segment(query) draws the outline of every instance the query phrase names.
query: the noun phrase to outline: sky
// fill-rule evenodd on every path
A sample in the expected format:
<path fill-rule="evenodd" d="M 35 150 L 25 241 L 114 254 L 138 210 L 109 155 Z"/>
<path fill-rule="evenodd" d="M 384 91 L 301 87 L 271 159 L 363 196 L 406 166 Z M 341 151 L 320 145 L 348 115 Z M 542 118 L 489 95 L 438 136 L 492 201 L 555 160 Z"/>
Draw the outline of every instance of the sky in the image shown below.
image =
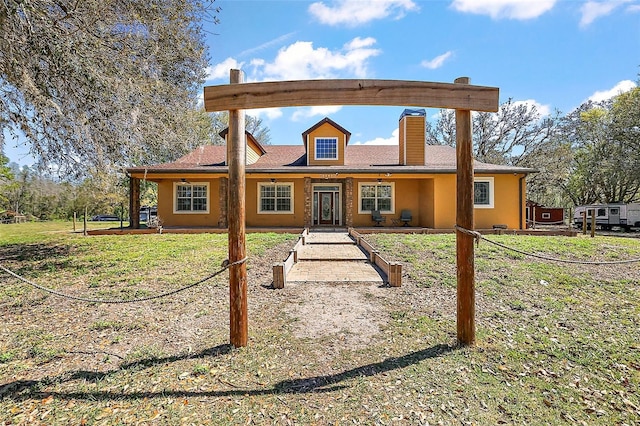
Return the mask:
<path fill-rule="evenodd" d="M 228 84 L 230 68 L 243 69 L 246 82 L 336 78 L 394 79 L 452 83 L 457 77 L 468 76 L 473 84 L 500 88 L 500 103 L 509 99 L 534 105 L 543 115 L 558 110 L 564 115 L 589 99 L 602 100 L 636 86 L 640 73 L 640 0 L 429 0 L 369 0 L 279 1 L 217 0 L 219 24 L 205 23 L 210 59 L 206 86 Z M 397 144 L 398 121 L 404 107 L 356 106 L 319 106 L 315 107 L 248 110 L 248 114 L 260 116 L 270 130 L 271 144 L 300 144 L 303 132 L 325 117 L 330 118 L 352 133 L 350 144 Z M 24 150 L 7 139 L 5 154 L 13 161 L 23 164 L 33 163 Z M 429 121 L 437 118 L 437 110 L 429 109 L 427 114 Z"/>

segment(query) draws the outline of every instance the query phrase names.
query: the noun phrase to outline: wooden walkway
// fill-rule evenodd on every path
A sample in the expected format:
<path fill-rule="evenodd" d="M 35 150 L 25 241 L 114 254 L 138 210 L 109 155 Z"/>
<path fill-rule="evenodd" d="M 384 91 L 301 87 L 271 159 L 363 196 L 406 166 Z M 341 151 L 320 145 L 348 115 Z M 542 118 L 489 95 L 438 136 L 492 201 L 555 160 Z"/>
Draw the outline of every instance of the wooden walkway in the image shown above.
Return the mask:
<path fill-rule="evenodd" d="M 287 282 L 301 283 L 306 282 L 384 282 L 383 276 L 378 269 L 369 262 L 367 255 L 346 232 L 326 232 L 313 230 L 306 239 L 306 244 L 302 246 L 298 254 L 298 260 L 287 274 Z"/>

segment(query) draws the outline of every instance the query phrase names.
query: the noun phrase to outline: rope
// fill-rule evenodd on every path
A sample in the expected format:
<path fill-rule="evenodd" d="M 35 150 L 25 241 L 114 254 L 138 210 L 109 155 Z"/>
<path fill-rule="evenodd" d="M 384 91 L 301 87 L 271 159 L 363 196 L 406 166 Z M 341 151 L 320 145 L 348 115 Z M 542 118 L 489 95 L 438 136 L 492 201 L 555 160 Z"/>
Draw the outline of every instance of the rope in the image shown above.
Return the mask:
<path fill-rule="evenodd" d="M 248 257 L 242 259 L 231 263 L 226 259 L 221 265 L 221 269 L 210 275 L 196 282 L 181 288 L 157 295 L 133 299 L 122 300 L 116 299 L 97 299 L 81 297 L 67 294 L 39 285 L 17 274 L 0 264 L 0 269 L 12 276 L 42 291 L 49 293 L 53 295 L 78 301 L 93 303 L 116 304 L 121 304 L 142 302 L 170 296 L 194 287 L 203 283 L 213 278 L 233 266 L 241 264 L 247 261 Z"/>
<path fill-rule="evenodd" d="M 557 262 L 575 264 L 598 265 L 626 264 L 640 262 L 640 258 L 638 259 L 623 260 L 617 261 L 586 261 L 566 259 L 562 259 L 526 252 L 503 244 L 489 239 L 484 236 L 480 233 L 476 231 L 466 229 L 457 225 L 456 224 L 455 229 L 460 232 L 474 237 L 478 245 L 481 239 L 502 248 L 527 256 Z"/>

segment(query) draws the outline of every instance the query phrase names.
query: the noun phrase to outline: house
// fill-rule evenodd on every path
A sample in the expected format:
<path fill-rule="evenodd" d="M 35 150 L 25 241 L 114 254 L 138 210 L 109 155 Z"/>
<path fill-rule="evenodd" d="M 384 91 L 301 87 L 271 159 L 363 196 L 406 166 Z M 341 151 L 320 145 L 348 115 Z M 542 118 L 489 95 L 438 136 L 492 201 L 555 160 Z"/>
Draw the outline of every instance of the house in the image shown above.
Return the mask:
<path fill-rule="evenodd" d="M 564 208 L 558 207 L 547 207 L 529 200 L 526 201 L 526 217 L 528 225 L 539 224 L 551 224 L 560 225 L 564 223 L 565 217 L 565 213 Z"/>
<path fill-rule="evenodd" d="M 421 109 L 407 109 L 399 116 L 399 145 L 349 145 L 351 133 L 327 117 L 302 133 L 302 143 L 297 145 L 262 145 L 250 134 L 246 132 L 246 226 L 251 227 L 320 227 L 325 226 L 368 227 L 374 225 L 371 212 L 379 211 L 384 220 L 383 226 L 400 226 L 404 224 L 400 219 L 402 212 L 410 214 L 409 226 L 440 229 L 454 228 L 456 213 L 456 153 L 453 147 L 425 144 L 426 112 Z M 132 206 L 136 206 L 139 182 L 144 179 L 158 183 L 158 215 L 165 227 L 227 227 L 227 199 L 228 181 L 225 146 L 203 146 L 172 163 L 128 168 L 127 172 L 132 181 Z M 525 225 L 525 178 L 533 169 L 475 162 L 475 228 L 492 228 L 496 224 L 513 229 L 523 229 Z"/>

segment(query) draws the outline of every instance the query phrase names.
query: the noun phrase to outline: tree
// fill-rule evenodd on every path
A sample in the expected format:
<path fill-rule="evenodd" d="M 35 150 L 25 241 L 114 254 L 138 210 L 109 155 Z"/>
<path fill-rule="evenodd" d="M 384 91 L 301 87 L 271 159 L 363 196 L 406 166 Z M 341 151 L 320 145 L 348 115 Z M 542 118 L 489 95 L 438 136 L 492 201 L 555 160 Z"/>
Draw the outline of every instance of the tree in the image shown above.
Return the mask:
<path fill-rule="evenodd" d="M 207 114 L 197 107 L 197 94 L 204 79 L 207 60 L 201 19 L 216 20 L 212 0 L 4 0 L 0 6 L 0 147 L 5 129 L 14 137 L 24 135 L 29 143 L 31 152 L 44 165 L 55 163 L 62 173 L 72 171 L 82 173 L 92 165 L 97 168 L 166 161 L 208 141 L 211 131 L 211 124 Z"/>
<path fill-rule="evenodd" d="M 253 135 L 256 139 L 256 140 L 262 144 L 270 144 L 270 137 L 269 128 L 265 127 L 262 118 L 245 114 L 245 130 Z M 228 127 L 229 120 L 227 111 L 223 111 L 221 112 L 210 113 L 212 120 L 215 133 L 213 140 L 213 145 L 224 145 L 224 140 L 219 135 L 219 133 Z"/>
<path fill-rule="evenodd" d="M 599 103 L 588 102 L 566 117 L 563 124 L 562 136 L 571 144 L 574 154 L 571 162 L 572 172 L 564 188 L 576 205 L 596 203 L 629 202 L 636 200 L 640 192 L 640 114 L 637 110 L 640 106 L 640 89 L 636 88 L 611 100 Z"/>
<path fill-rule="evenodd" d="M 538 202 L 556 204 L 557 200 L 555 188 L 558 182 L 564 180 L 568 170 L 564 163 L 564 157 L 567 153 L 568 146 L 560 142 L 556 136 L 559 118 L 558 111 L 552 116 L 543 117 L 535 105 L 514 102 L 510 99 L 501 105 L 497 113 L 480 112 L 472 114 L 473 128 L 473 141 L 474 157 L 481 162 L 534 168 L 540 171 L 528 177 L 528 197 Z M 434 124 L 427 122 L 427 143 L 440 144 L 455 146 L 455 110 L 441 110 L 438 118 Z"/>

